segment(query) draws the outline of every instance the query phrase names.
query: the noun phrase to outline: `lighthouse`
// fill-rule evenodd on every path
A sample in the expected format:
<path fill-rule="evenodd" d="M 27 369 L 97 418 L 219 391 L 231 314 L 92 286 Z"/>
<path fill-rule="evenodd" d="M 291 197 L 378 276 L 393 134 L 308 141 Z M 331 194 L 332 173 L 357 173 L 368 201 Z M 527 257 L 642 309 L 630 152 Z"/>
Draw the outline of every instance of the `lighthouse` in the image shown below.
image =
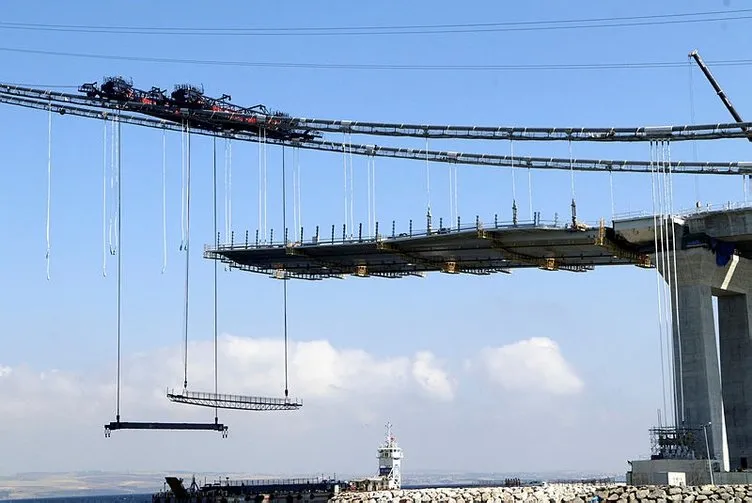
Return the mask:
<path fill-rule="evenodd" d="M 379 470 L 379 475 L 386 483 L 387 489 L 392 490 L 401 488 L 401 462 L 403 458 L 403 452 L 392 433 L 392 427 L 391 423 L 386 423 L 386 437 L 384 443 L 378 448 Z"/>

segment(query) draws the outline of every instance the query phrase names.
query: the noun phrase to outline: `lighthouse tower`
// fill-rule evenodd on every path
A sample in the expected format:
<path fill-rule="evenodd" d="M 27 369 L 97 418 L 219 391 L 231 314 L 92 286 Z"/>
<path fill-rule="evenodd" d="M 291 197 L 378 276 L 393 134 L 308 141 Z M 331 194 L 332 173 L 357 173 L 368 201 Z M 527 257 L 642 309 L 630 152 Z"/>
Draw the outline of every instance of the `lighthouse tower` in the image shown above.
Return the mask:
<path fill-rule="evenodd" d="M 379 476 L 384 479 L 389 490 L 401 488 L 401 462 L 403 458 L 403 452 L 392 433 L 392 427 L 391 423 L 386 423 L 386 435 L 385 442 L 378 448 L 379 470 Z"/>

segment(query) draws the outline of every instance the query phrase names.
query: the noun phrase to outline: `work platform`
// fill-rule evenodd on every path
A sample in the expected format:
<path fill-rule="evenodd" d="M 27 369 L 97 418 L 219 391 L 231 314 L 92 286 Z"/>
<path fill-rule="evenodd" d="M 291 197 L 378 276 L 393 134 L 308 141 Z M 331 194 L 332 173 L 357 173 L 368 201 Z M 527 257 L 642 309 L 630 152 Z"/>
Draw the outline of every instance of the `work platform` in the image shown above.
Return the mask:
<path fill-rule="evenodd" d="M 650 257 L 623 240 L 619 241 L 613 229 L 602 223 L 597 227 L 532 224 L 484 227 L 478 223 L 472 227 L 456 229 L 443 228 L 419 234 L 405 233 L 388 237 L 362 238 L 335 237 L 333 229 L 330 239 L 325 241 L 315 235 L 310 242 L 291 242 L 275 244 L 234 243 L 209 247 L 205 250 L 205 258 L 219 260 L 234 268 L 267 275 L 279 279 L 297 278 L 306 279 L 343 278 L 348 275 L 363 277 L 372 276 L 390 278 L 421 276 L 427 272 L 462 273 L 485 275 L 496 273 L 509 273 L 513 269 L 534 267 L 551 271 L 562 270 L 576 272 L 584 272 L 603 265 L 624 265 L 631 264 L 650 267 Z"/>

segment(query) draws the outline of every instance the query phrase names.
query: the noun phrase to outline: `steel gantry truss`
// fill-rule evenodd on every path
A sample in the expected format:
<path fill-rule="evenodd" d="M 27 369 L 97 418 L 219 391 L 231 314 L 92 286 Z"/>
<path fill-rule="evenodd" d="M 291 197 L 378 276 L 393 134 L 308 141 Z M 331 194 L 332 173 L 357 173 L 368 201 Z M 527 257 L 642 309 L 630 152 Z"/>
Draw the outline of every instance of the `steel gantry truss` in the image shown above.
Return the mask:
<path fill-rule="evenodd" d="M 412 136 L 426 138 L 537 140 L 607 141 L 614 142 L 704 140 L 723 138 L 746 138 L 747 134 L 740 127 L 746 126 L 752 127 L 752 123 L 621 128 L 528 128 L 416 125 L 292 118 L 297 130 L 356 133 L 389 136 Z M 235 139 L 242 141 L 259 141 L 259 135 L 256 131 L 232 129 L 228 114 L 222 112 L 188 109 L 181 109 L 179 119 L 171 120 L 139 115 L 147 111 L 141 103 L 125 103 L 67 93 L 0 84 L 0 103 L 30 108 L 53 111 L 59 114 L 114 121 L 159 129 L 180 131 L 190 126 L 192 133 Z M 356 155 L 417 160 L 427 160 L 432 162 L 497 167 L 609 172 L 651 173 L 657 169 L 653 162 L 645 161 L 515 156 L 409 148 L 328 141 L 309 134 L 302 134 L 293 138 L 283 136 L 265 138 L 267 143 L 320 151 L 347 152 Z M 664 168 L 678 174 L 752 175 L 752 162 L 689 162 L 673 161 L 663 163 Z M 264 130 L 263 117 L 259 117 L 260 130 Z"/>

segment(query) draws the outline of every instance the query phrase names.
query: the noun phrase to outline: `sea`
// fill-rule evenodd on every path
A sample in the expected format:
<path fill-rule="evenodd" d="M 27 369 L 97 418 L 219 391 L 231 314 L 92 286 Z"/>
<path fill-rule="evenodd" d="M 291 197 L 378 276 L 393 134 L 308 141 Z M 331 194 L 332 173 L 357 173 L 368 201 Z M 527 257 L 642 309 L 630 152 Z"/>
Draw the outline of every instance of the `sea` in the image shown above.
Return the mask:
<path fill-rule="evenodd" d="M 0 499 L 0 501 L 31 503 L 151 503 L 152 499 L 152 493 L 147 494 L 121 495 L 108 495 L 86 496 L 74 497 L 68 496 L 62 497 L 40 498 L 18 499 L 8 500 L 4 499 Z"/>

